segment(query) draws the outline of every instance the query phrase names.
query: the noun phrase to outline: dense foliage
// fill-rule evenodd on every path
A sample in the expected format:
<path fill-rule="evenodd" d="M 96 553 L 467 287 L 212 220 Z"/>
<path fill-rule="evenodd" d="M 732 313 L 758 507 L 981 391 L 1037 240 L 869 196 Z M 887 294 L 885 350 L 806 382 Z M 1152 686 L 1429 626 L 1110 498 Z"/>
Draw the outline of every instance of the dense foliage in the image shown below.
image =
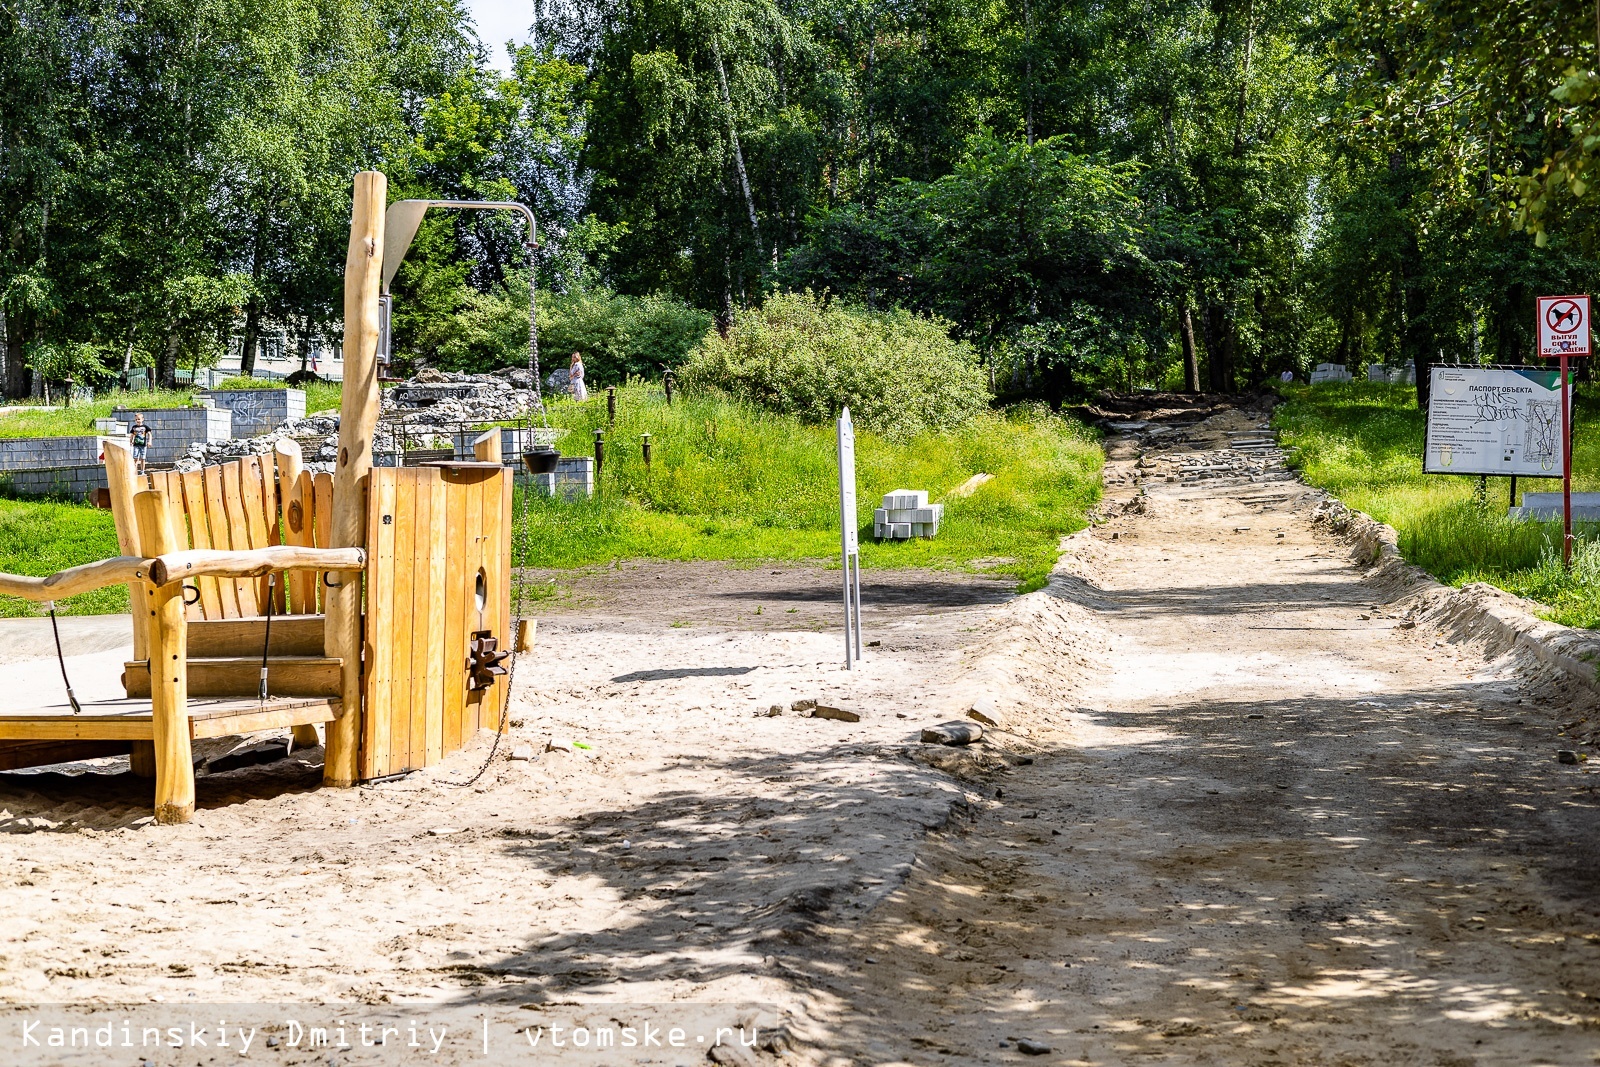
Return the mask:
<path fill-rule="evenodd" d="M 978 353 L 998 394 L 1060 401 L 1099 386 L 1245 387 L 1313 364 L 1528 358 L 1536 293 L 1593 289 L 1600 81 L 1594 11 L 1572 0 L 1167 0 L 999 0 L 992 4 L 779 4 L 769 0 L 555 0 L 504 73 L 492 69 L 458 0 L 16 0 L 0 7 L 0 289 L 8 393 L 25 393 L 34 377 L 106 379 L 128 362 L 155 364 L 161 377 L 280 323 L 298 337 L 336 332 L 351 172 L 374 165 L 390 175 L 392 196 L 522 199 L 539 214 L 541 247 L 531 268 L 551 300 L 550 348 L 581 348 L 604 379 L 652 373 L 682 358 L 710 317 L 724 330 L 773 292 L 824 291 L 868 308 L 938 315 Z M 514 360 L 529 262 L 515 219 L 479 213 L 430 212 L 396 283 L 395 343 L 402 362 L 466 367 Z"/>
<path fill-rule="evenodd" d="M 905 438 L 926 430 L 954 428 L 987 406 L 984 377 L 969 344 L 951 340 L 947 323 L 916 317 L 901 309 L 882 313 L 820 300 L 808 294 L 773 294 L 759 308 L 739 311 L 725 336 L 711 331 L 683 369 L 682 381 L 686 389 L 713 389 L 767 409 L 794 415 L 814 424 L 826 423 L 848 406 L 856 423 L 887 436 Z"/>

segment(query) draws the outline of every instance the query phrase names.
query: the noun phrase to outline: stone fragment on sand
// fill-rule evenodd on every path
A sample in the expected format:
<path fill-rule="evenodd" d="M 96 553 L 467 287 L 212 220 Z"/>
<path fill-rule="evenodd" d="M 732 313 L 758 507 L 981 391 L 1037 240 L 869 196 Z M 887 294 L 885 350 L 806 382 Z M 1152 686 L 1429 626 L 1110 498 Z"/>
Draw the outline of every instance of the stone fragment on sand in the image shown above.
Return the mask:
<path fill-rule="evenodd" d="M 1046 1055 L 1053 1051 L 1050 1045 L 1027 1038 L 1021 1038 L 1016 1041 L 1017 1050 L 1027 1055 Z"/>
<path fill-rule="evenodd" d="M 1559 750 L 1557 754 L 1558 761 L 1563 764 L 1574 765 L 1579 762 L 1579 756 L 1575 751 L 1567 750 Z"/>
<path fill-rule="evenodd" d="M 985 697 L 973 701 L 966 713 L 968 718 L 989 727 L 998 728 L 1003 728 L 1002 715 L 992 699 Z"/>
<path fill-rule="evenodd" d="M 927 743 L 954 746 L 966 745 L 981 740 L 983 736 L 983 727 L 975 722 L 953 721 L 922 729 L 920 737 L 922 742 Z"/>
<path fill-rule="evenodd" d="M 509 759 L 515 761 L 530 761 L 534 759 L 534 750 L 532 745 L 523 744 L 514 746 L 509 753 Z"/>
<path fill-rule="evenodd" d="M 546 751 L 557 752 L 575 752 L 575 747 L 571 739 L 560 737 L 552 737 L 549 741 L 547 745 Z"/>
<path fill-rule="evenodd" d="M 782 704 L 773 704 L 768 709 L 766 713 L 768 717 L 777 717 L 782 715 L 784 710 Z"/>
<path fill-rule="evenodd" d="M 811 717 L 854 723 L 860 721 L 861 717 L 859 713 L 833 706 L 817 704 L 811 710 Z"/>
<path fill-rule="evenodd" d="M 813 699 L 803 699 L 792 702 L 791 706 L 791 710 L 797 712 L 809 711 L 817 706 L 817 701 Z"/>

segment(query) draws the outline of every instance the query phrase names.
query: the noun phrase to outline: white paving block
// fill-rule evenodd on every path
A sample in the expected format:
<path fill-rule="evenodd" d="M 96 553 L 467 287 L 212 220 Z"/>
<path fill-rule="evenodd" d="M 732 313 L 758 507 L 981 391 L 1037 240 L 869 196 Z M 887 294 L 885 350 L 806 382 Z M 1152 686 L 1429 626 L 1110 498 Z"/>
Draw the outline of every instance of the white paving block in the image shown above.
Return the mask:
<path fill-rule="evenodd" d="M 885 495 L 883 499 L 883 507 L 890 510 L 921 508 L 926 507 L 928 503 L 926 490 L 917 490 L 897 489 Z"/>

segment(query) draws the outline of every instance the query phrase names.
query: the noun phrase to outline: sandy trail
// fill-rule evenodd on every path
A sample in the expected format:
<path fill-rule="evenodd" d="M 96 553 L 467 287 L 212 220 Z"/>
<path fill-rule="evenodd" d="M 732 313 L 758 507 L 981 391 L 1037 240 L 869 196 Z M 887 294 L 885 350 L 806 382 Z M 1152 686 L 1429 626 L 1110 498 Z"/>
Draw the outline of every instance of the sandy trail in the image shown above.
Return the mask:
<path fill-rule="evenodd" d="M 1346 558 L 1346 551 L 1307 521 L 1315 496 L 1294 480 L 1164 478 L 1188 460 L 1138 468 L 1132 442 L 1112 440 L 1113 506 L 1144 488 L 1144 506 L 1076 538 L 1050 593 L 1070 615 L 1060 647 L 1089 643 L 1104 648 L 1104 670 L 1069 696 L 1031 709 L 1036 761 L 995 778 L 987 801 L 965 832 L 936 834 L 909 885 L 840 942 L 864 964 L 844 1042 L 873 1063 L 1232 1064 L 1577 1064 L 1600 1060 L 1600 927 L 1596 923 L 1595 778 L 1554 758 L 1567 708 L 1521 688 L 1504 663 L 1490 663 L 1424 626 L 1408 630 Z M 1227 443 L 1223 432 L 1264 425 L 1237 412 L 1190 433 L 1168 456 Z M 1051 1050 L 1023 1055 L 1017 1038 Z"/>

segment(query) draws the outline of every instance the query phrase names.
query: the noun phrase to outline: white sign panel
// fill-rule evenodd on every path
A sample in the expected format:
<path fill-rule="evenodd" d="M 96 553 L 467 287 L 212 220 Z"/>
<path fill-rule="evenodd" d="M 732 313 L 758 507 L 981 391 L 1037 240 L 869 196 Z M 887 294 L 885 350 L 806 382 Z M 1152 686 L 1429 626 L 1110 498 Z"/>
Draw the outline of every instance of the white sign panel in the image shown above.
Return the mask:
<path fill-rule="evenodd" d="M 1556 369 L 1436 366 L 1432 367 L 1424 466 L 1425 473 L 1560 477 L 1563 465 L 1560 375 Z"/>
<path fill-rule="evenodd" d="M 1591 344 L 1590 321 L 1590 300 L 1588 295 L 1539 297 L 1537 301 L 1537 322 L 1539 338 L 1539 354 L 1546 357 L 1569 356 L 1589 356 Z"/>
<path fill-rule="evenodd" d="M 843 548 L 846 554 L 858 552 L 858 538 L 853 424 L 847 407 L 838 421 L 838 451 L 840 478 L 840 502 L 841 524 L 844 539 Z"/>

